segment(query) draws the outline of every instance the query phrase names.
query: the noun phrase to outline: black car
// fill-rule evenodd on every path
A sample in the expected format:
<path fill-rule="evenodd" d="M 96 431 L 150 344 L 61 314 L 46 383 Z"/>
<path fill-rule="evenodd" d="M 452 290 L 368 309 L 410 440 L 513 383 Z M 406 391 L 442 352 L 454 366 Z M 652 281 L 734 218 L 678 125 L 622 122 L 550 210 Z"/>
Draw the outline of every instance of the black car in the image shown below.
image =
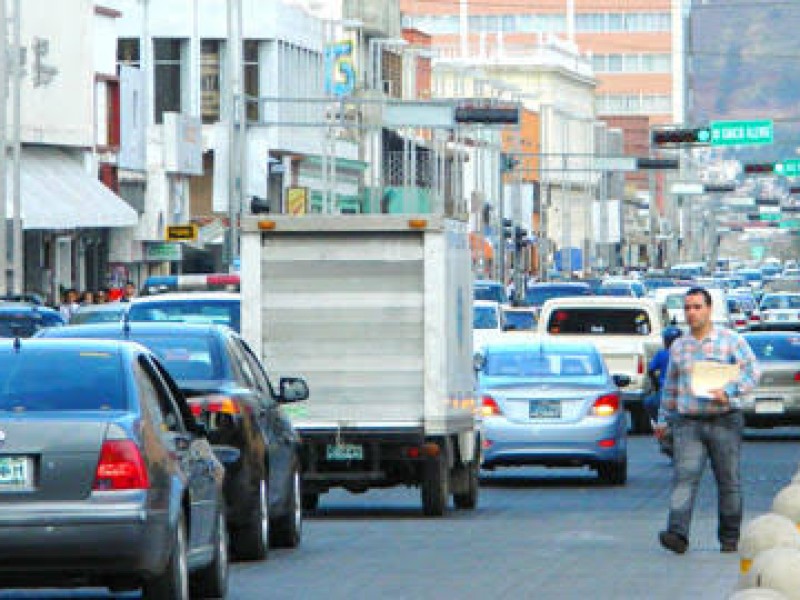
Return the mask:
<path fill-rule="evenodd" d="M 134 340 L 151 349 L 161 360 L 187 398 L 192 411 L 207 427 L 210 442 L 234 447 L 242 451 L 239 460 L 226 466 L 225 493 L 232 551 L 240 559 L 260 559 L 266 557 L 269 546 L 292 547 L 299 545 L 302 531 L 301 466 L 299 455 L 299 439 L 281 405 L 307 399 L 308 391 L 305 381 L 297 378 L 281 378 L 278 390 L 274 389 L 261 363 L 242 338 L 227 326 L 175 323 L 123 322 L 125 323 L 73 326 L 41 332 L 48 337 L 108 338 Z"/>
<path fill-rule="evenodd" d="M 0 587 L 106 587 L 114 591 L 142 589 L 145 599 L 188 598 L 190 584 L 195 597 L 225 597 L 227 588 L 228 556 L 223 484 L 224 469 L 176 385 L 156 356 L 140 344 L 101 340 L 16 339 L 0 341 L 0 581 Z M 238 457 L 238 452 L 221 450 L 229 459 Z"/>
<path fill-rule="evenodd" d="M 0 303 L 0 338 L 12 338 L 17 337 L 24 338 L 31 337 L 39 330 L 48 327 L 64 326 L 65 320 L 58 311 L 47 307 L 22 303 Z"/>

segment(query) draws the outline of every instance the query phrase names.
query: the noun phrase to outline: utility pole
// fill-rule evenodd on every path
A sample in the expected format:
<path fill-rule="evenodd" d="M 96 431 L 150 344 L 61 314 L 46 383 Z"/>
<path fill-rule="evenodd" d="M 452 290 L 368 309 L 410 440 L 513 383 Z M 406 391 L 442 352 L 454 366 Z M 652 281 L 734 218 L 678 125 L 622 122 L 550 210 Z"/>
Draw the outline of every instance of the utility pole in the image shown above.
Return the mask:
<path fill-rule="evenodd" d="M 7 162 L 7 126 L 6 119 L 8 76 L 7 70 L 8 60 L 0 60 L 0 104 L 3 108 L 0 117 L 0 295 L 5 295 L 7 291 L 7 251 L 8 247 L 7 232 L 6 166 Z M 3 26 L 0 38 L 0 57 L 8 57 L 8 49 L 7 26 L 5 0 L 0 0 L 0 22 Z"/>
<path fill-rule="evenodd" d="M 230 272 L 234 271 L 239 254 L 239 231 L 238 226 L 240 201 L 243 197 L 242 179 L 241 174 L 246 167 L 240 162 L 243 154 L 237 142 L 244 137 L 244 122 L 246 118 L 242 88 L 242 71 L 241 0 L 227 0 L 226 7 L 228 46 L 228 62 L 227 77 L 228 99 L 226 103 L 227 110 L 228 140 L 228 211 L 229 225 L 227 243 L 227 256 Z"/>

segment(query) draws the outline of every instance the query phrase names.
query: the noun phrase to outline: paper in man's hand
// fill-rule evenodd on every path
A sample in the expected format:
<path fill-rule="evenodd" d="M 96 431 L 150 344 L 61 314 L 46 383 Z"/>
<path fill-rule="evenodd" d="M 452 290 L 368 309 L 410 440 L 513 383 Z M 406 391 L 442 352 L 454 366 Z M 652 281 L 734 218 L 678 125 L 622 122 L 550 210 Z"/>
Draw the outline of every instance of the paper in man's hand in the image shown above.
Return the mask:
<path fill-rule="evenodd" d="M 698 397 L 711 397 L 711 391 L 721 389 L 730 382 L 739 378 L 740 370 L 739 366 L 735 364 L 729 364 L 712 361 L 696 361 L 692 367 L 691 376 L 691 385 L 692 393 Z"/>

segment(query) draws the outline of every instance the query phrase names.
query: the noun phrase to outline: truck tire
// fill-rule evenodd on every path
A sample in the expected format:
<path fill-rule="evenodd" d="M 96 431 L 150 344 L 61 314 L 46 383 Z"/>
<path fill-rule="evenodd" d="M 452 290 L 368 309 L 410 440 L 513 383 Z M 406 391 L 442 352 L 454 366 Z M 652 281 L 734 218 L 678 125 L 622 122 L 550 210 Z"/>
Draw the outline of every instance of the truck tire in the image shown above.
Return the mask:
<path fill-rule="evenodd" d="M 448 491 L 448 467 L 446 457 L 440 453 L 438 456 L 426 459 L 422 471 L 421 494 L 423 513 L 426 516 L 441 516 L 444 514 L 449 496 Z"/>
<path fill-rule="evenodd" d="M 475 460 L 463 467 L 467 470 L 468 485 L 467 490 L 461 493 L 457 493 L 453 495 L 453 500 L 455 508 L 460 509 L 474 509 L 477 505 L 479 490 L 479 466 L 477 461 Z"/>

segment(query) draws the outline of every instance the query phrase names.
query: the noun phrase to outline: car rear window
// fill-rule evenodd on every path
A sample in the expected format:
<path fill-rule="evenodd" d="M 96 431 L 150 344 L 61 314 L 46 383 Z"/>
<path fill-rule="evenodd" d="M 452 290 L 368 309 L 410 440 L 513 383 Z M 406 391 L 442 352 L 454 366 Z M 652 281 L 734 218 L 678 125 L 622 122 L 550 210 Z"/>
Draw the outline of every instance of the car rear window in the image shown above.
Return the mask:
<path fill-rule="evenodd" d="M 473 329 L 495 329 L 499 328 L 498 312 L 497 308 L 490 306 L 475 306 L 473 314 Z"/>
<path fill-rule="evenodd" d="M 800 336 L 793 336 L 789 337 L 779 336 L 749 336 L 745 338 L 759 361 L 800 361 Z"/>
<path fill-rule="evenodd" d="M 172 377 L 180 384 L 185 381 L 200 380 L 217 380 L 223 378 L 223 367 L 221 357 L 213 338 L 208 336 L 144 336 L 136 335 L 133 340 L 147 347 L 157 355 Z"/>
<path fill-rule="evenodd" d="M 130 321 L 188 322 L 226 325 L 237 331 L 240 331 L 240 302 L 235 300 L 203 300 L 199 299 L 182 301 L 174 300 L 159 302 L 154 301 L 131 305 L 128 313 Z"/>
<path fill-rule="evenodd" d="M 127 408 L 122 361 L 117 354 L 104 351 L 90 351 L 74 349 L 53 349 L 25 348 L 24 341 L 21 350 L 0 353 L 0 362 L 4 366 L 0 371 L 0 410 L 18 413 L 29 411 L 74 411 L 121 410 Z"/>
<path fill-rule="evenodd" d="M 505 325 L 507 329 L 516 330 L 531 330 L 536 328 L 536 320 L 534 315 L 532 312 L 524 311 L 507 311 L 505 314 Z"/>
<path fill-rule="evenodd" d="M 543 353 L 537 350 L 524 351 L 503 351 L 491 353 L 486 357 L 486 363 L 483 370 L 485 375 L 490 376 L 515 377 L 553 377 L 594 376 L 601 375 L 603 371 L 602 363 L 599 355 L 577 352 L 561 353 L 549 352 Z"/>
<path fill-rule="evenodd" d="M 10 338 L 17 337 L 26 338 L 31 337 L 39 330 L 50 325 L 55 325 L 56 322 L 49 323 L 39 314 L 19 314 L 10 313 L 6 314 L 0 314 L 0 338 Z"/>
<path fill-rule="evenodd" d="M 639 309 L 584 307 L 572 307 L 554 310 L 550 315 L 547 326 L 547 331 L 552 334 L 577 334 L 600 335 L 604 334 L 633 335 L 647 335 L 651 333 L 652 327 L 647 311 Z"/>
<path fill-rule="evenodd" d="M 507 302 L 506 293 L 502 286 L 498 285 L 476 285 L 474 288 L 474 299 L 479 300 L 494 301 L 502 304 Z"/>

